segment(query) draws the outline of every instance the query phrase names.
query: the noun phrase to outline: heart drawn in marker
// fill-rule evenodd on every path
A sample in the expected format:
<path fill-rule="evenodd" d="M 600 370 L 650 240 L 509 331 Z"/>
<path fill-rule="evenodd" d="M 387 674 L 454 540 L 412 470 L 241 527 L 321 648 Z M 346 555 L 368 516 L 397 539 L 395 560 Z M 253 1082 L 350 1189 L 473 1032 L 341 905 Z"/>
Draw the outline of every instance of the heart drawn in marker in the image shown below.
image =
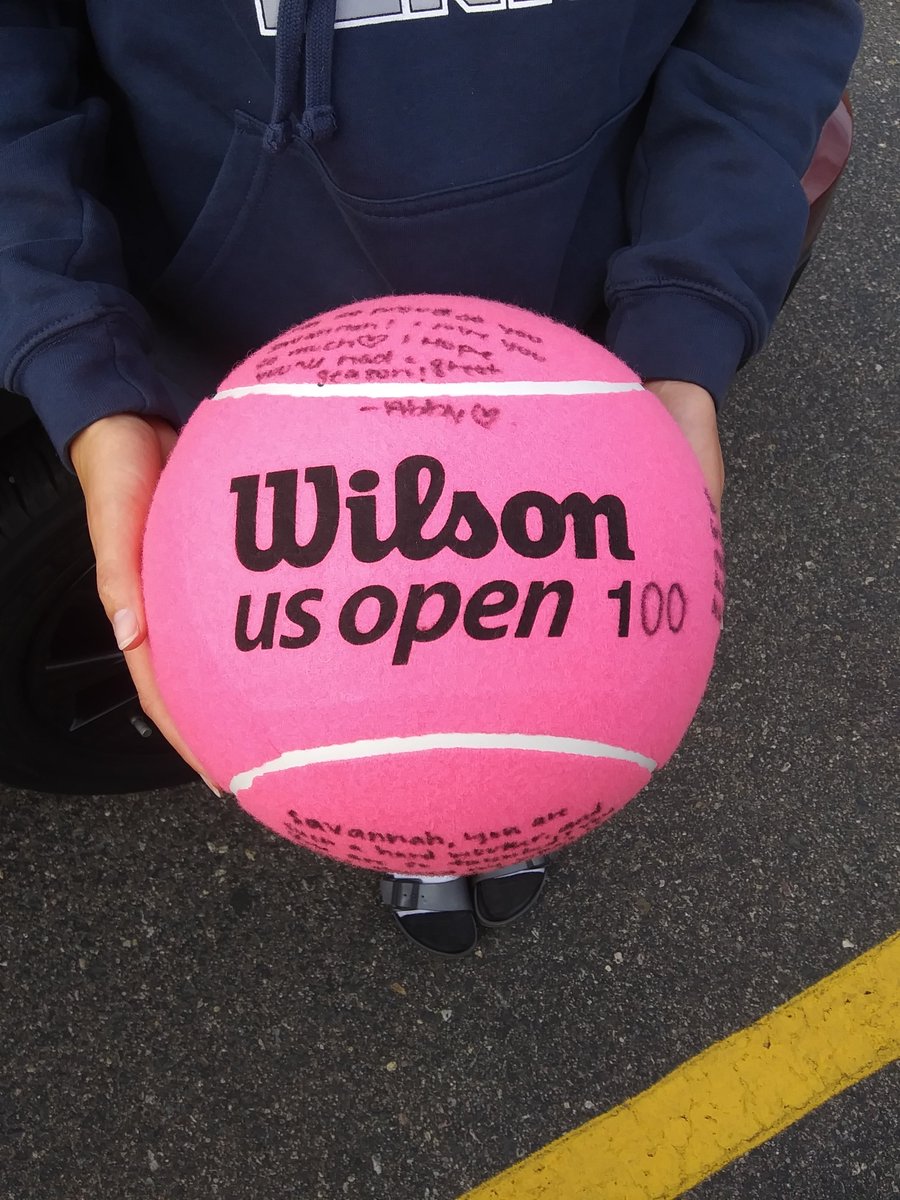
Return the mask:
<path fill-rule="evenodd" d="M 482 428 L 489 429 L 495 422 L 501 413 L 499 407 L 485 408 L 480 402 L 476 402 L 473 406 L 471 412 L 472 417 Z"/>

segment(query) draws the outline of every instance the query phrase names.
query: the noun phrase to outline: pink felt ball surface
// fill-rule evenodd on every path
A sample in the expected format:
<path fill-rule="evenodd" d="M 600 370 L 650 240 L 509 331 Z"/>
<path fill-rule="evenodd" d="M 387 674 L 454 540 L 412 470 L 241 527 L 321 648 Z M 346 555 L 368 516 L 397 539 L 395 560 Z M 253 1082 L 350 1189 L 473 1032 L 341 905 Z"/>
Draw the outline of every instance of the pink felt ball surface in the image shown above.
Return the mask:
<path fill-rule="evenodd" d="M 145 535 L 143 574 L 151 652 L 159 687 L 181 733 L 205 767 L 255 817 L 290 840 L 363 867 L 426 873 L 471 873 L 553 849 L 588 831 L 626 803 L 672 755 L 697 709 L 710 672 L 721 621 L 722 541 L 693 453 L 667 412 L 619 359 L 570 329 L 510 306 L 468 298 L 416 296 L 359 302 L 292 329 L 237 366 L 188 422 L 159 481 Z"/>

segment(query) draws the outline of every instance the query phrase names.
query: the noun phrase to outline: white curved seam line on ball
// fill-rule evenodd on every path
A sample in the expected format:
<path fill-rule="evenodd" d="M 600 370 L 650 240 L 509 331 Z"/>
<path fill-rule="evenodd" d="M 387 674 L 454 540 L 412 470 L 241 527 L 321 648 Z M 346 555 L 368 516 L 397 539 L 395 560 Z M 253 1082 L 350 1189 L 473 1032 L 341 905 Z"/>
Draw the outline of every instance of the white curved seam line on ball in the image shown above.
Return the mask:
<path fill-rule="evenodd" d="M 335 398 L 433 398 L 445 396 L 457 396 L 471 398 L 501 396 L 562 396 L 608 394 L 644 390 L 641 382 L 624 382 L 589 380 L 481 382 L 474 380 L 467 383 L 452 383 L 442 384 L 417 382 L 401 383 L 323 384 L 311 383 L 266 383 L 223 389 L 212 396 L 213 400 L 254 396 L 286 396 L 302 398 L 326 397 Z"/>
<path fill-rule="evenodd" d="M 389 737 L 287 751 L 277 758 L 234 776 L 229 789 L 234 794 L 247 790 L 260 776 L 317 764 L 342 762 L 367 758 L 444 749 L 497 750 L 520 750 L 543 753 L 553 753 L 630 762 L 652 773 L 657 767 L 656 761 L 636 751 L 591 740 L 549 735 L 477 733 L 437 733 L 404 737 Z"/>

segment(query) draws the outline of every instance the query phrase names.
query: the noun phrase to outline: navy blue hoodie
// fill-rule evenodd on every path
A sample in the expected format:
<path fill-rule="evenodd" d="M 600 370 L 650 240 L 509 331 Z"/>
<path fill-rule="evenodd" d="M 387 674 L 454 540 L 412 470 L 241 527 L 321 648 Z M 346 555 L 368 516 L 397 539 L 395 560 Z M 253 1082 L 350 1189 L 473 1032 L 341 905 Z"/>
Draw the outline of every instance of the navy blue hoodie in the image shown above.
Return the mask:
<path fill-rule="evenodd" d="M 739 365 L 762 347 L 793 273 L 808 214 L 801 182 L 822 125 L 839 100 L 858 49 L 862 23 L 857 0 L 280 0 L 225 0 L 86 0 L 82 3 L 0 0 L 0 381 L 29 397 L 62 456 L 75 433 L 98 417 L 126 410 L 182 420 L 229 364 L 286 327 L 330 306 L 390 292 L 456 292 L 512 301 L 595 333 L 642 375 L 696 381 L 721 399 Z"/>

